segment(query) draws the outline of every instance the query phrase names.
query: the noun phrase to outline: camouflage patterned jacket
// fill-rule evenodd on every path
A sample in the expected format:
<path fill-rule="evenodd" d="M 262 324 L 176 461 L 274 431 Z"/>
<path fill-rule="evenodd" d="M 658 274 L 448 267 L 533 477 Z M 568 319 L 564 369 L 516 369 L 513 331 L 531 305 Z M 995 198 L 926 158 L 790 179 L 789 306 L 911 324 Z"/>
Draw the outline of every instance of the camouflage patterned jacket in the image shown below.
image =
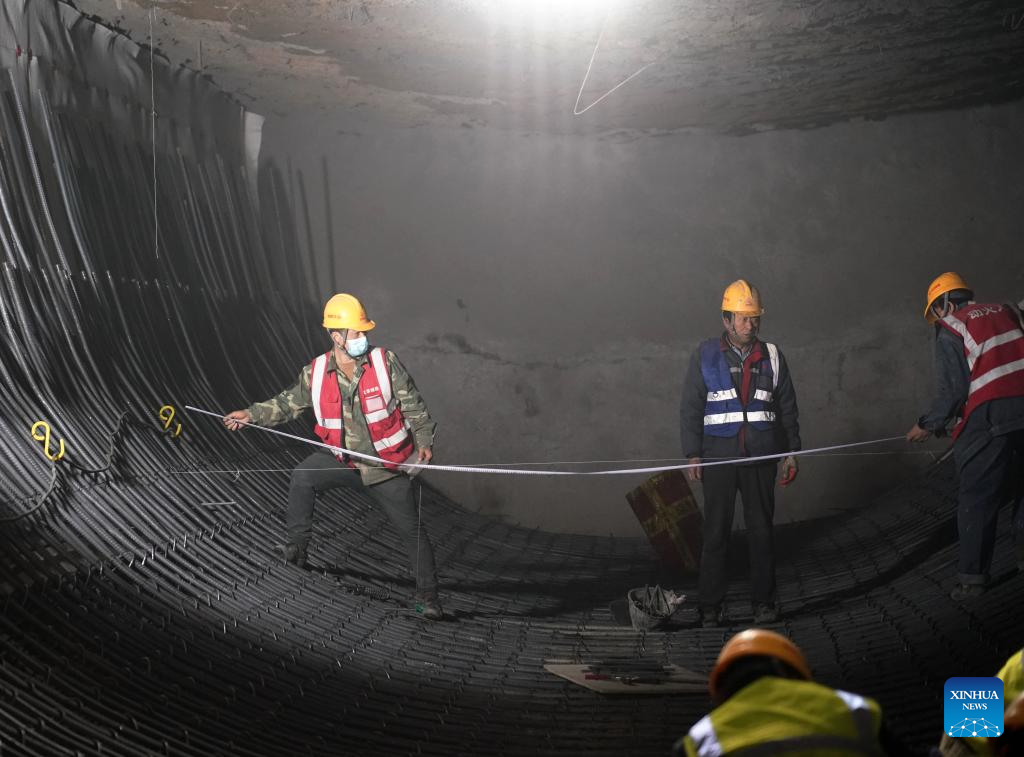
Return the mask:
<path fill-rule="evenodd" d="M 327 371 L 335 371 L 341 392 L 344 430 L 343 441 L 345 448 L 364 454 L 376 456 L 361 405 L 356 399 L 358 383 L 369 362 L 369 352 L 356 360 L 356 369 L 351 381 L 338 369 L 333 350 L 328 358 Z M 418 449 L 432 446 L 436 426 L 412 378 L 393 352 L 384 350 L 395 397 L 399 400 L 402 413 L 410 425 Z M 255 403 L 247 409 L 255 425 L 274 426 L 294 419 L 313 406 L 311 390 L 311 366 L 308 362 L 301 371 L 295 384 L 269 400 Z M 356 461 L 365 485 L 379 483 L 400 474 L 385 469 L 377 463 Z"/>

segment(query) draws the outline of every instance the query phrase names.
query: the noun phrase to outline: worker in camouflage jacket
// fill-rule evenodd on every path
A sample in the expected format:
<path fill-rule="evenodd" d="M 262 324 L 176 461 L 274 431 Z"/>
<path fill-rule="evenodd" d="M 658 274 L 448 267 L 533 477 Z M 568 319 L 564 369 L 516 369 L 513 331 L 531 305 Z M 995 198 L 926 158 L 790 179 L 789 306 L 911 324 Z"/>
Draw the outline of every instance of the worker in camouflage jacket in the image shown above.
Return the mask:
<path fill-rule="evenodd" d="M 427 619 L 437 619 L 444 615 L 437 596 L 437 582 L 432 545 L 418 515 L 409 477 L 401 465 L 411 463 L 426 464 L 431 460 L 435 424 L 412 378 L 392 351 L 370 346 L 366 333 L 375 327 L 357 298 L 349 294 L 337 294 L 325 305 L 323 325 L 328 331 L 334 347 L 304 366 L 295 385 L 268 400 L 228 414 L 223 420 L 230 431 L 249 425 L 274 426 L 296 418 L 308 409 L 314 410 L 316 435 L 333 449 L 319 448 L 297 466 L 291 478 L 287 515 L 286 560 L 305 568 L 312 531 L 312 519 L 317 491 L 339 487 L 364 489 L 385 512 L 401 535 L 416 580 L 417 606 Z M 370 460 L 346 452 L 376 458 Z"/>

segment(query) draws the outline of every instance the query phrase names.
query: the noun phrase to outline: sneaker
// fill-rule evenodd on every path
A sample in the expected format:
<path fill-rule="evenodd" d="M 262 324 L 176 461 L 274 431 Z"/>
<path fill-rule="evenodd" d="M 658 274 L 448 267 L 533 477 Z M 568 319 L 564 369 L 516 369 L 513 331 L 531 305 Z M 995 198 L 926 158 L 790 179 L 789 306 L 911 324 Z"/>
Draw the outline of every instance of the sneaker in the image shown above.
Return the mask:
<path fill-rule="evenodd" d="M 307 558 L 307 549 L 306 545 L 295 544 L 291 543 L 284 546 L 284 559 L 289 563 L 306 570 L 310 568 Z"/>
<path fill-rule="evenodd" d="M 951 599 L 955 601 L 963 601 L 970 598 L 980 597 L 988 588 L 983 584 L 968 584 L 958 583 L 954 588 L 950 594 Z"/>
<path fill-rule="evenodd" d="M 700 608 L 700 614 L 701 626 L 705 628 L 714 628 L 723 625 L 724 619 L 724 614 L 721 606 L 708 606 Z"/>
<path fill-rule="evenodd" d="M 754 607 L 754 623 L 760 625 L 777 622 L 780 616 L 779 610 L 775 604 L 759 603 Z"/>
<path fill-rule="evenodd" d="M 415 606 L 416 611 L 422 615 L 424 619 L 433 621 L 442 619 L 444 616 L 444 612 L 435 592 L 425 592 L 417 598 Z"/>

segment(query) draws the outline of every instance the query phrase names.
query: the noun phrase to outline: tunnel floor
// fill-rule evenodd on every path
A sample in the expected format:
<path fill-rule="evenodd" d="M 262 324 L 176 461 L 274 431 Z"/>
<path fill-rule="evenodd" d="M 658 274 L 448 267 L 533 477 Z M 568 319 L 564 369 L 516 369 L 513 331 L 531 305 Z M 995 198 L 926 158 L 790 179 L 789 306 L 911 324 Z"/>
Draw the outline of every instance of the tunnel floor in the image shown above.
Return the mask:
<path fill-rule="evenodd" d="M 178 397 L 210 409 L 280 391 L 277 382 L 323 348 L 318 315 L 323 293 L 345 279 L 353 260 L 314 249 L 303 172 L 259 162 L 262 119 L 219 91 L 206 74 L 169 64 L 158 51 L 89 20 L 62 2 L 0 2 L 12 34 L 0 48 L 0 326 L 0 456 L 0 755 L 116 755 L 663 755 L 710 706 L 706 693 L 642 696 L 597 694 L 544 671 L 547 659 L 591 663 L 614 658 L 672 664 L 706 675 L 725 639 L 751 622 L 741 534 L 737 535 L 728 628 L 698 629 L 693 607 L 685 605 L 667 630 L 643 633 L 615 623 L 608 606 L 631 588 L 654 582 L 693 593 L 695 579 L 664 575 L 645 539 L 565 535 L 517 527 L 423 487 L 422 512 L 434 545 L 447 620 L 429 623 L 411 605 L 413 581 L 391 524 L 360 494 L 334 491 L 319 500 L 308 572 L 285 564 L 280 548 L 289 471 L 307 450 L 255 432 L 230 437 L 210 418 L 186 417 L 181 437 L 162 430 L 153 411 Z M 777 529 L 778 580 L 783 619 L 773 626 L 801 645 L 819 681 L 878 698 L 895 733 L 921 754 L 940 737 L 943 683 L 949 676 L 991 676 L 1022 643 L 1022 588 L 1003 520 L 989 593 L 959 605 L 947 597 L 955 581 L 955 480 L 949 462 L 850 512 Z M 371 228 L 391 222 L 372 202 L 359 207 Z M 382 303 L 401 297 L 383 278 L 373 284 Z M 56 438 L 68 441 L 68 457 L 51 463 Z M 53 429 L 54 439 L 33 438 L 40 423 Z M 570 504 L 584 523 L 589 503 Z"/>
<path fill-rule="evenodd" d="M 309 572 L 285 564 L 280 553 L 288 470 L 304 450 L 269 447 L 239 459 L 196 464 L 180 455 L 172 469 L 124 461 L 121 477 L 82 476 L 64 485 L 26 517 L 9 516 L 2 525 L 3 551 L 0 680 L 0 738 L 10 754 L 464 755 L 591 754 L 662 755 L 709 708 L 706 694 L 640 696 L 601 695 L 545 672 L 544 660 L 638 659 L 674 664 L 705 674 L 726 637 L 750 623 L 748 585 L 737 575 L 729 595 L 730 628 L 698 629 L 694 609 L 684 605 L 667 631 L 640 633 L 615 624 L 607 605 L 632 587 L 666 579 L 645 540 L 561 535 L 517 527 L 463 509 L 424 485 L 421 505 L 436 551 L 447 620 L 431 623 L 417 615 L 410 602 L 413 582 L 390 525 L 365 497 L 344 492 L 320 496 Z M 947 466 L 934 469 L 861 510 L 777 530 L 782 621 L 774 625 L 801 645 L 818 680 L 879 698 L 894 731 L 918 752 L 938 740 L 943 682 L 951 675 L 992 675 L 1020 642 L 1022 576 L 1017 576 L 1006 536 L 997 544 L 996 587 L 978 600 L 958 606 L 947 596 L 956 574 L 952 470 Z M 152 460 L 175 441 L 153 437 L 137 440 Z M 692 591 L 690 576 L 671 584 Z M 739 534 L 732 554 L 745 551 Z"/>

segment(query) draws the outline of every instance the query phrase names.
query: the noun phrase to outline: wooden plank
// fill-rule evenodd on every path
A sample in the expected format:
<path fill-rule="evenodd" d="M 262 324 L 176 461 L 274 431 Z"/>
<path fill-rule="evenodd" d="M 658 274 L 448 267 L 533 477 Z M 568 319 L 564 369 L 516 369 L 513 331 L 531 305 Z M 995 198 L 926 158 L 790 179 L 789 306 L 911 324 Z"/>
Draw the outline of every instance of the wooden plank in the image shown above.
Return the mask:
<path fill-rule="evenodd" d="M 678 666 L 669 664 L 662 666 L 664 678 L 655 675 L 648 671 L 639 670 L 634 674 L 625 671 L 612 675 L 594 672 L 590 664 L 573 664 L 552 662 L 544 664 L 544 669 L 557 676 L 598 693 L 612 695 L 659 695 L 685 693 L 707 693 L 707 676 Z M 592 677 L 586 678 L 589 673 Z"/>

